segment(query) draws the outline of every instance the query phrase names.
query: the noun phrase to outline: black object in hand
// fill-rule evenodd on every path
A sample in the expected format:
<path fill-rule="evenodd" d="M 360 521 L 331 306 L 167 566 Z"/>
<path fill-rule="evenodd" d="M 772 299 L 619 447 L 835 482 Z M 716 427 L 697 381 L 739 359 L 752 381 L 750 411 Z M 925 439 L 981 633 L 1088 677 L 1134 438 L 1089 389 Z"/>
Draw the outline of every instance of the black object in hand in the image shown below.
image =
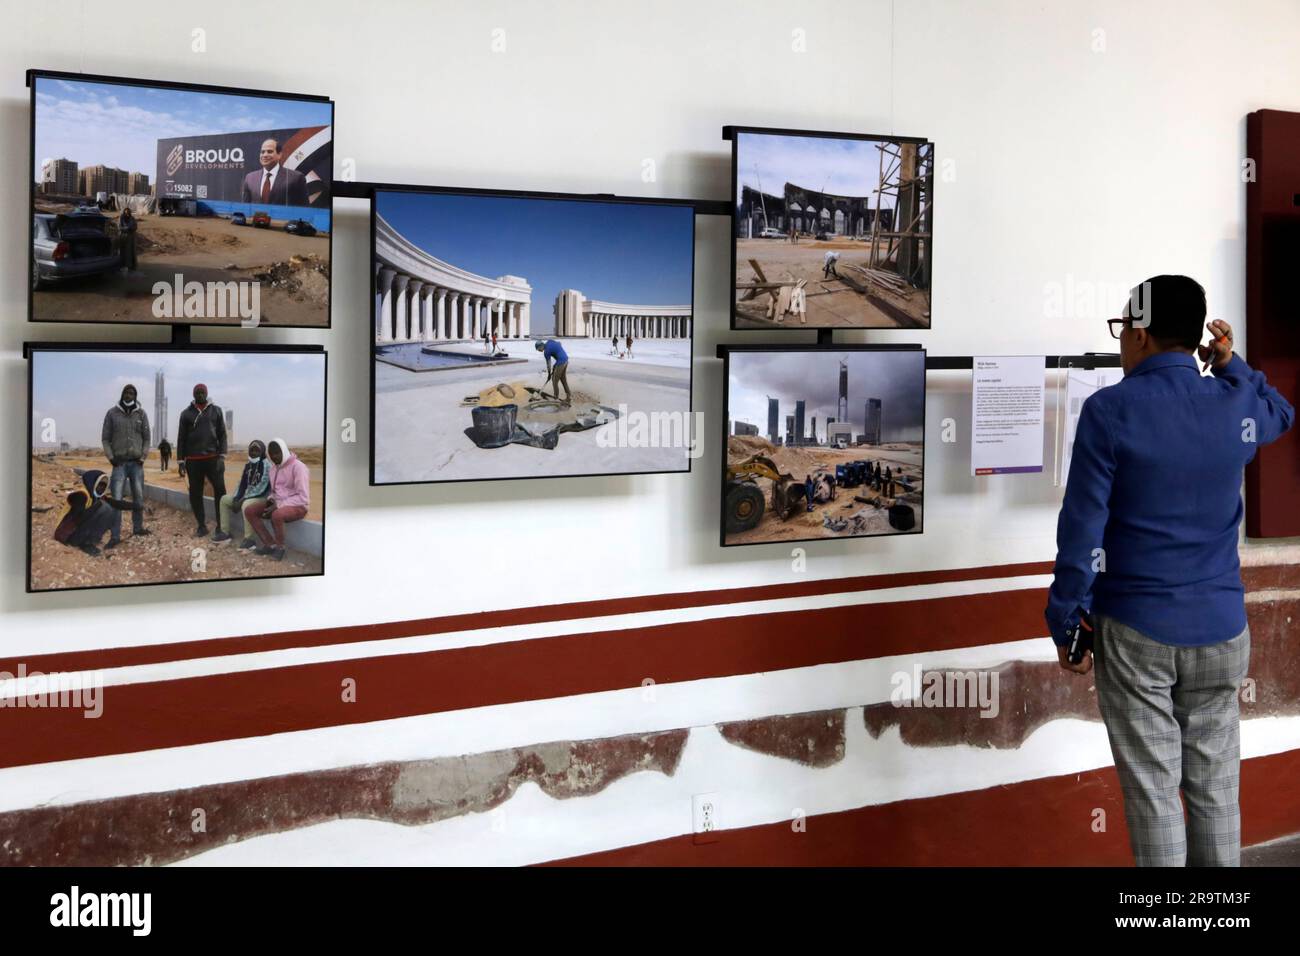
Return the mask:
<path fill-rule="evenodd" d="M 1083 612 L 1079 622 L 1066 632 L 1070 640 L 1067 653 L 1067 660 L 1072 664 L 1080 664 L 1087 652 L 1092 651 L 1095 632 L 1093 619 L 1088 612 Z"/>

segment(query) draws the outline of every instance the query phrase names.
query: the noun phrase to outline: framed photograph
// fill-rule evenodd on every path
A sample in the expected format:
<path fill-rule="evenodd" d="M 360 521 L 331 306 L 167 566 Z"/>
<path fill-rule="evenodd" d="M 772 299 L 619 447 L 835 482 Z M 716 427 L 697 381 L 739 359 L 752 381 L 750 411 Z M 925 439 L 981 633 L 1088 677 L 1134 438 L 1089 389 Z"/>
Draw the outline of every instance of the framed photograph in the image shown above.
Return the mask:
<path fill-rule="evenodd" d="M 375 485 L 675 472 L 688 472 L 695 449 L 691 403 L 695 208 L 688 202 L 561 194 L 378 186 L 372 197 L 373 324 L 372 329 L 371 483 Z"/>
<path fill-rule="evenodd" d="M 918 138 L 727 126 L 723 135 L 731 140 L 733 194 L 732 329 L 930 329 L 930 301 L 933 243 L 934 151 L 932 142 Z"/>
<path fill-rule="evenodd" d="M 334 102 L 321 97 L 45 71 L 28 71 L 31 100 L 30 222 L 28 319 L 34 321 L 260 326 L 329 328 L 330 319 Z"/>
<path fill-rule="evenodd" d="M 730 546 L 919 533 L 923 532 L 926 352 L 915 346 L 818 345 L 782 348 L 775 346 L 730 346 L 725 355 L 725 417 L 720 544 Z"/>
<path fill-rule="evenodd" d="M 318 575 L 324 572 L 326 355 L 321 347 L 228 347 L 30 343 L 24 347 L 29 363 L 28 592 Z"/>

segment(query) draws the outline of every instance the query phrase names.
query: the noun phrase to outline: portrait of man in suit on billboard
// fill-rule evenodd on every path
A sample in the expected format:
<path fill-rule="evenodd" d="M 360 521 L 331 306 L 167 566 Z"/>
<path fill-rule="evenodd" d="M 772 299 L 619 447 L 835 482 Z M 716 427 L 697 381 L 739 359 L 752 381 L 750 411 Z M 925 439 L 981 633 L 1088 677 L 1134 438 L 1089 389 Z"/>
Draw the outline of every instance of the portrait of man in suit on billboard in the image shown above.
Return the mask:
<path fill-rule="evenodd" d="M 275 138 L 268 138 L 260 145 L 259 156 L 260 168 L 246 175 L 241 192 L 241 201 L 277 205 L 305 206 L 310 204 L 305 175 L 281 165 L 281 145 Z"/>

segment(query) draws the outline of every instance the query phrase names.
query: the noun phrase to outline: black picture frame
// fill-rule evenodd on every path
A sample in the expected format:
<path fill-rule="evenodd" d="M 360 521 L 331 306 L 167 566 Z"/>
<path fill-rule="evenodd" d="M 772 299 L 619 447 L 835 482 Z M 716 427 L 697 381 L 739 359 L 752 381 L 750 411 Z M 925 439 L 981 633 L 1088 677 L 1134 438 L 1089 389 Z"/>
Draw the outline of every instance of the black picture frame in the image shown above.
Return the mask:
<path fill-rule="evenodd" d="M 928 138 L 876 133 L 856 133 L 836 131 L 736 125 L 723 126 L 722 138 L 731 144 L 730 198 L 729 205 L 730 252 L 729 281 L 729 326 L 731 330 L 744 332 L 759 331 L 791 332 L 808 331 L 899 331 L 911 333 L 930 331 L 933 327 L 933 316 L 928 326 L 919 329 L 867 326 L 849 326 L 804 324 L 788 327 L 774 327 L 769 330 L 737 325 L 736 292 L 737 258 L 737 211 L 740 202 L 739 185 L 739 134 L 753 134 L 794 137 L 891 142 L 934 146 L 934 141 Z M 933 256 L 934 240 L 932 236 L 928 242 L 928 253 Z"/>
<path fill-rule="evenodd" d="M 376 202 L 379 193 L 412 193 L 424 195 L 451 195 L 483 197 L 591 202 L 605 204 L 655 205 L 691 208 L 694 214 L 692 232 L 691 293 L 692 319 L 688 350 L 688 420 L 694 422 L 694 372 L 696 316 L 695 309 L 695 272 L 697 261 L 695 246 L 698 241 L 698 215 L 717 211 L 701 207 L 716 207 L 715 203 L 657 197 L 629 197 L 610 194 L 592 194 L 406 184 L 364 183 L 347 186 L 340 194 L 352 198 L 367 198 L 370 206 L 370 264 L 376 260 Z M 643 471 L 597 472 L 559 475 L 530 475 L 381 482 L 376 480 L 376 360 L 374 352 L 372 308 L 377 292 L 377 278 L 373 268 L 369 268 L 369 309 L 362 329 L 369 368 L 369 463 L 368 484 L 372 487 L 391 487 L 509 481 L 537 481 L 663 474 L 674 475 L 691 473 L 694 459 L 687 453 L 685 469 Z"/>
<path fill-rule="evenodd" d="M 172 81 L 29 68 L 26 72 L 26 85 L 29 90 L 29 144 L 28 166 L 23 178 L 28 181 L 36 163 L 36 79 L 47 79 L 193 92 L 328 104 L 330 112 L 331 143 L 336 142 L 337 131 L 335 102 L 329 96 L 293 93 Z M 27 182 L 27 261 L 24 279 L 27 305 L 26 314 L 29 323 L 147 326 L 168 326 L 180 324 L 220 328 L 242 328 L 238 323 L 201 322 L 190 319 L 161 319 L 141 320 L 36 318 L 34 314 L 34 291 L 31 277 L 34 266 L 33 223 L 35 212 L 35 191 L 31 182 Z M 332 208 L 335 180 L 332 168 L 329 189 L 331 217 L 328 241 L 329 272 L 325 308 L 325 323 L 309 325 L 289 324 L 260 325 L 256 328 L 328 330 L 332 328 L 332 301 L 334 261 L 333 241 L 335 230 Z"/>
<path fill-rule="evenodd" d="M 917 344 L 864 343 L 838 344 L 820 342 L 805 344 L 731 344 L 719 346 L 718 353 L 723 360 L 723 405 L 721 419 L 722 440 L 719 471 L 718 502 L 718 521 L 719 547 L 726 548 L 777 546 L 783 547 L 793 544 L 826 543 L 858 539 L 889 538 L 917 535 L 924 533 L 925 511 L 922 507 L 921 520 L 914 530 L 863 534 L 784 539 L 779 541 L 727 542 L 725 504 L 728 488 L 727 482 L 730 405 L 731 356 L 736 353 L 758 353 L 787 354 L 867 352 L 921 354 L 921 388 L 923 397 L 921 429 L 922 439 L 921 473 L 924 480 L 926 466 L 928 393 L 925 377 L 930 366 L 925 348 Z"/>
<path fill-rule="evenodd" d="M 23 342 L 23 357 L 27 367 L 27 401 L 25 425 L 27 438 L 25 554 L 25 589 L 27 594 L 50 594 L 77 591 L 148 587 L 203 586 L 224 583 L 260 580 L 287 580 L 321 577 L 326 573 L 328 498 L 328 382 L 329 376 L 328 353 L 322 345 L 259 344 L 255 345 L 178 345 L 163 343 L 37 342 Z M 321 571 L 301 574 L 214 578 L 210 580 L 169 581 L 92 585 L 62 588 L 32 588 L 32 548 L 33 514 L 32 510 L 33 470 L 32 422 L 34 410 L 34 356 L 36 352 L 220 354 L 285 354 L 320 355 L 322 359 L 322 446 L 326 458 L 321 467 Z"/>

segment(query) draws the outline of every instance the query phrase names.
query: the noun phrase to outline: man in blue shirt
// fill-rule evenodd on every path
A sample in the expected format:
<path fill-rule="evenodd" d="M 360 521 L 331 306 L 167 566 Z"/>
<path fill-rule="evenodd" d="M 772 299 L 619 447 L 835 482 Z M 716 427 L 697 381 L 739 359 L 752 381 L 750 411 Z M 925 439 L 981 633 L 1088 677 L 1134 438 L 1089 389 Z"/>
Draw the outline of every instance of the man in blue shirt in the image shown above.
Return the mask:
<path fill-rule="evenodd" d="M 562 384 L 565 394 L 565 401 L 571 403 L 571 394 L 567 380 L 567 368 L 569 360 L 566 352 L 559 342 L 549 338 L 544 343 L 538 340 L 535 344 L 535 348 L 542 352 L 546 363 L 548 380 L 552 383 L 555 397 L 559 399 L 559 391 Z"/>
<path fill-rule="evenodd" d="M 1285 399 L 1232 351 L 1232 329 L 1223 320 L 1205 324 L 1205 291 L 1187 276 L 1156 276 L 1135 289 L 1122 318 L 1110 320 L 1112 334 L 1119 338 L 1124 380 L 1091 396 L 1082 406 L 1058 529 L 1058 555 L 1045 616 L 1063 668 L 1082 674 L 1096 666 L 1096 689 L 1123 793 L 1131 846 L 1138 865 L 1240 865 L 1238 689 L 1247 672 L 1250 647 L 1238 553 L 1243 469 L 1261 445 L 1274 441 L 1291 426 L 1295 412 Z M 1068 632 L 1088 611 L 1094 624 L 1094 648 L 1077 666 L 1067 661 Z M 1179 798 L 1180 785 L 1188 814 L 1186 827 Z M 1203 377 L 1196 354 L 1214 374 Z M 1199 345 L 1207 326 L 1215 341 Z"/>

